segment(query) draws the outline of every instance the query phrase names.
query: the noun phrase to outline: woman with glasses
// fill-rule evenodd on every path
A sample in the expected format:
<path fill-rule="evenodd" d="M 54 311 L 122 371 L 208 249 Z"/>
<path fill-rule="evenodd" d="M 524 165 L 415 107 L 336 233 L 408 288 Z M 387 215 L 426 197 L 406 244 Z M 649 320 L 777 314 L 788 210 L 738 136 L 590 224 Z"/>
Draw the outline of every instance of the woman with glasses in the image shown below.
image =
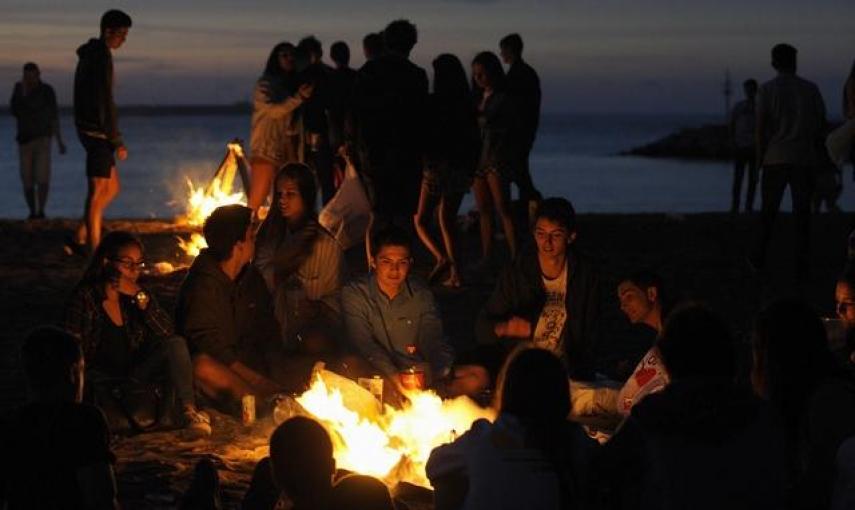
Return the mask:
<path fill-rule="evenodd" d="M 138 280 L 145 266 L 143 246 L 139 239 L 127 232 L 115 231 L 106 235 L 95 252 L 81 281 L 74 290 L 65 310 L 65 329 L 80 340 L 87 372 L 87 395 L 100 384 L 115 384 L 121 381 L 133 380 L 152 383 L 166 381 L 174 389 L 179 405 L 181 423 L 196 435 L 211 435 L 210 417 L 196 408 L 190 357 L 184 339 L 175 335 L 171 317 L 157 302 L 153 295 L 139 285 Z"/>
<path fill-rule="evenodd" d="M 570 202 L 562 198 L 548 198 L 541 203 L 534 217 L 534 238 L 536 249 L 525 252 L 504 269 L 492 294 L 480 312 L 476 325 L 476 335 L 480 343 L 487 345 L 500 345 L 502 354 L 522 343 L 551 351 L 562 359 L 571 377 L 587 381 L 592 376 L 593 350 L 596 344 L 599 316 L 599 288 L 598 276 L 591 262 L 574 249 L 577 234 L 574 210 Z"/>
<path fill-rule="evenodd" d="M 301 112 L 303 104 L 313 95 L 313 85 L 298 82 L 296 47 L 287 41 L 276 45 L 270 53 L 263 74 L 257 81 L 253 97 L 253 109 L 250 138 L 252 175 L 248 206 L 255 211 L 266 202 L 276 170 L 290 162 L 302 161 L 303 131 Z"/>

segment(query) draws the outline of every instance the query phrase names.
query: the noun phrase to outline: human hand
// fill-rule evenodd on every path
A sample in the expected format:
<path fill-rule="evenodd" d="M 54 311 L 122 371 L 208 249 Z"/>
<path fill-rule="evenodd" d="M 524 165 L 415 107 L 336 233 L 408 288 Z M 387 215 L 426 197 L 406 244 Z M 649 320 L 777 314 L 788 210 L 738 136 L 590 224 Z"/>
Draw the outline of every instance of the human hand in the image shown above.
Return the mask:
<path fill-rule="evenodd" d="M 141 288 L 136 282 L 124 277 L 120 277 L 118 281 L 117 290 L 120 294 L 131 296 L 135 296 L 139 291 L 140 293 Z"/>
<path fill-rule="evenodd" d="M 493 329 L 497 337 L 509 337 L 525 339 L 529 338 L 532 333 L 531 323 L 528 320 L 515 316 L 507 321 L 497 323 Z"/>
<path fill-rule="evenodd" d="M 313 94 L 314 88 L 313 84 L 306 83 L 301 85 L 298 90 L 298 93 L 302 100 L 306 100 L 310 98 Z"/>
<path fill-rule="evenodd" d="M 128 156 L 128 151 L 127 149 L 123 144 L 116 149 L 116 155 L 119 160 L 122 161 L 126 160 Z"/>

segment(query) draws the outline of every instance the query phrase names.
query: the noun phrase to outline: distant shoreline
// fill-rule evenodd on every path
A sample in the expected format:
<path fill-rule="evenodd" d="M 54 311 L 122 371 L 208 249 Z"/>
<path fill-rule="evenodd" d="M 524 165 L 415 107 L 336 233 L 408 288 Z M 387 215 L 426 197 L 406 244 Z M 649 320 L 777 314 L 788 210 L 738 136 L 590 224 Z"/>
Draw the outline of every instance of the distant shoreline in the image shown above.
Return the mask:
<path fill-rule="evenodd" d="M 252 105 L 246 101 L 232 104 L 194 105 L 124 105 L 119 107 L 119 113 L 121 117 L 136 116 L 182 116 L 227 115 L 247 115 L 252 113 Z M 59 107 L 60 113 L 64 115 L 73 114 L 73 105 L 64 105 Z M 8 107 L 3 107 L 0 111 L 4 115 L 10 115 L 11 113 Z"/>

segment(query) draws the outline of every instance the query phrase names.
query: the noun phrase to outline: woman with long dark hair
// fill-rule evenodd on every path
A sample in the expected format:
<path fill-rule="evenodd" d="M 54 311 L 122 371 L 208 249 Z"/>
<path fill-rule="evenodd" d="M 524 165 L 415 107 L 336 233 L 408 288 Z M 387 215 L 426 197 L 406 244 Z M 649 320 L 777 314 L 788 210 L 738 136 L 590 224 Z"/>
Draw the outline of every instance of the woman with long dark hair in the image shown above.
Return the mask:
<path fill-rule="evenodd" d="M 462 496 L 462 506 L 447 505 L 467 509 L 493 508 L 498 509 L 526 508 L 533 509 L 578 508 L 582 506 L 583 478 L 593 443 L 578 425 L 566 420 L 571 408 L 569 386 L 565 370 L 560 360 L 549 351 L 534 348 L 518 350 L 509 360 L 500 377 L 496 420 L 492 423 L 486 420 L 477 420 L 470 430 L 451 443 L 434 449 L 427 463 L 426 472 L 436 491 L 437 500 L 449 503 Z M 452 495 L 445 489 L 466 486 L 465 494 Z"/>
<path fill-rule="evenodd" d="M 255 211 L 267 200 L 274 175 L 277 170 L 287 163 L 302 161 L 302 125 L 299 111 L 304 102 L 310 98 L 313 92 L 313 86 L 308 84 L 299 84 L 297 72 L 296 47 L 287 41 L 276 45 L 270 53 L 262 76 L 257 80 L 253 96 L 253 111 L 251 125 L 251 188 L 248 193 L 249 207 Z"/>
<path fill-rule="evenodd" d="M 441 54 L 433 61 L 434 77 L 434 89 L 429 98 L 426 160 L 417 212 L 415 216 L 415 228 L 422 242 L 435 258 L 435 265 L 428 281 L 434 280 L 447 270 L 448 276 L 442 284 L 449 287 L 460 287 L 461 281 L 455 247 L 456 217 L 463 197 L 471 185 L 478 158 L 479 134 L 476 113 L 471 101 L 471 92 L 464 68 L 459 59 L 452 54 Z M 442 237 L 443 247 L 438 246 L 428 231 L 428 226 L 438 205 L 438 223 Z"/>
<path fill-rule="evenodd" d="M 828 508 L 835 476 L 835 462 L 838 449 L 845 439 L 855 435 L 855 382 L 838 364 L 829 348 L 825 328 L 817 315 L 808 305 L 796 300 L 782 300 L 772 304 L 760 313 L 756 320 L 753 338 L 753 362 L 751 380 L 756 394 L 770 402 L 782 419 L 789 445 L 789 462 L 793 491 L 790 496 L 796 508 Z"/>
<path fill-rule="evenodd" d="M 311 169 L 303 163 L 289 163 L 277 174 L 274 184 L 274 196 L 273 207 L 262 225 L 257 238 L 254 263 L 260 271 L 273 297 L 276 315 L 283 329 L 285 345 L 295 349 L 300 343 L 309 341 L 313 333 L 321 333 L 317 328 L 326 328 L 337 321 L 339 313 L 338 295 L 341 285 L 343 254 L 335 239 L 317 220 L 317 185 Z"/>
<path fill-rule="evenodd" d="M 185 340 L 175 335 L 172 319 L 159 305 L 153 295 L 138 284 L 138 279 L 145 264 L 143 246 L 140 240 L 128 232 L 114 231 L 105 236 L 96 250 L 82 279 L 73 292 L 65 311 L 65 329 L 80 339 L 87 371 L 87 385 L 97 386 L 100 381 L 132 379 L 145 382 L 159 382 L 165 378 L 174 389 L 179 403 L 183 424 L 197 434 L 211 435 L 210 418 L 196 408 L 190 357 Z"/>
<path fill-rule="evenodd" d="M 515 115 L 515 109 L 512 101 L 505 91 L 506 76 L 499 59 L 493 52 L 480 52 L 472 62 L 472 72 L 479 124 L 481 132 L 481 152 L 472 187 L 479 212 L 482 250 L 481 268 L 487 267 L 492 250 L 494 211 L 499 215 L 509 247 L 511 257 L 515 258 L 517 249 L 515 228 L 510 209 L 509 183 L 513 180 L 514 174 L 519 169 L 522 155 L 520 141 L 511 136 Z"/>

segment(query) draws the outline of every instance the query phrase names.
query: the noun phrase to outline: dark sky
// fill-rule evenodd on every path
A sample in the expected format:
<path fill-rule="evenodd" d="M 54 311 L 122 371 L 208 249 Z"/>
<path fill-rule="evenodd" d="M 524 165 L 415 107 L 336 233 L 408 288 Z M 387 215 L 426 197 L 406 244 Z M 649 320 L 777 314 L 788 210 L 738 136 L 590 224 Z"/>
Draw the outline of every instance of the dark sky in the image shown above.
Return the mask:
<path fill-rule="evenodd" d="M 839 116 L 841 88 L 855 57 L 855 0 L 569 0 L 309 0 L 303 1 L 261 0 L 180 0 L 94 1 L 0 0 L 0 83 L 8 84 L 9 93 L 24 61 L 33 60 L 41 65 L 44 79 L 54 85 L 62 103 L 69 103 L 76 47 L 96 33 L 101 12 L 115 6 L 130 12 L 135 22 L 127 42 L 115 55 L 118 101 L 123 104 L 229 103 L 247 99 L 271 47 L 282 39 L 297 42 L 303 35 L 316 34 L 326 46 L 341 38 L 351 45 L 354 66 L 362 64 L 361 39 L 365 33 L 382 29 L 388 21 L 405 16 L 419 27 L 419 40 L 412 58 L 428 70 L 435 55 L 451 51 L 467 63 L 479 50 L 497 50 L 498 39 L 512 31 L 521 33 L 526 43 L 526 57 L 541 74 L 546 111 L 678 113 L 721 112 L 723 101 L 720 91 L 726 69 L 730 69 L 735 85 L 750 76 L 762 81 L 773 76 L 768 54 L 772 44 L 787 41 L 800 49 L 800 74 L 819 83 L 832 116 Z"/>

